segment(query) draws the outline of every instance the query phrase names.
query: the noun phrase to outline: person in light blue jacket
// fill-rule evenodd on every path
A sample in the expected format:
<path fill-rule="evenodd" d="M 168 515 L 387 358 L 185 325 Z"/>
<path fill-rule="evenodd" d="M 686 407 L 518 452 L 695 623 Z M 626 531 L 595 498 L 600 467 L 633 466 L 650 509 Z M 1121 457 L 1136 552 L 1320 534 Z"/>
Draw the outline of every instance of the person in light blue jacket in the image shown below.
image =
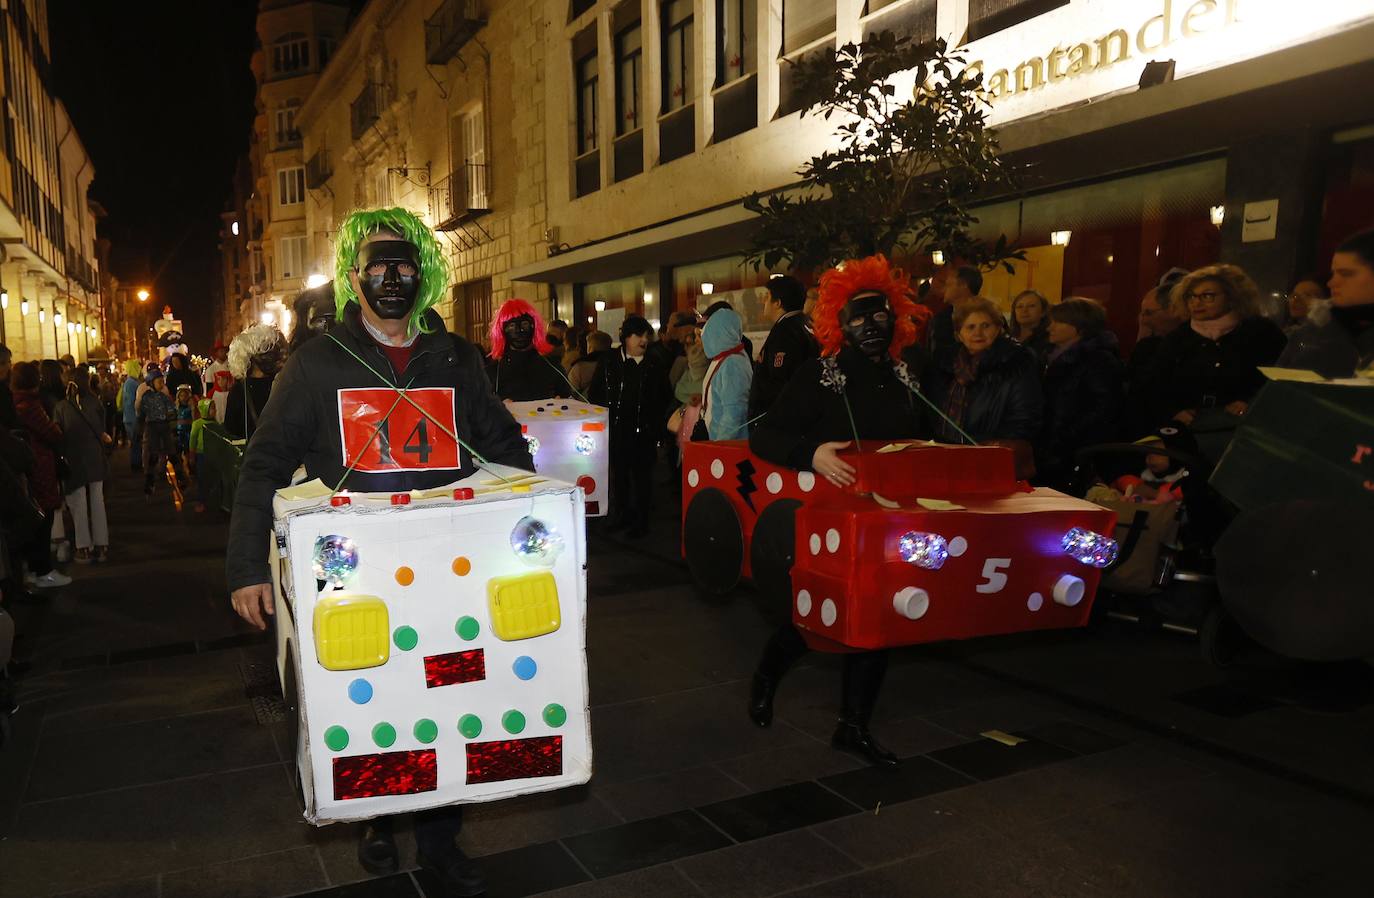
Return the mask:
<path fill-rule="evenodd" d="M 709 363 L 703 383 L 703 411 L 701 417 L 710 440 L 748 439 L 747 424 L 748 398 L 752 381 L 753 367 L 743 341 L 740 314 L 727 305 L 710 312 L 701 336 L 702 346 Z"/>

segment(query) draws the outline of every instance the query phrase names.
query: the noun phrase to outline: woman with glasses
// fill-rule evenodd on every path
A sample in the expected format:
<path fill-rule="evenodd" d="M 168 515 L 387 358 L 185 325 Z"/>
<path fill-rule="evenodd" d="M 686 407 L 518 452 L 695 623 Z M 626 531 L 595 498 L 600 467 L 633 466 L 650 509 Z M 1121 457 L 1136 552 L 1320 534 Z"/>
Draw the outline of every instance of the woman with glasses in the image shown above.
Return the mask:
<path fill-rule="evenodd" d="M 1171 419 L 1192 427 L 1203 444 L 1211 442 L 1217 452 L 1222 446 L 1202 438 L 1202 433 L 1217 432 L 1227 439 L 1265 379 L 1258 368 L 1273 365 L 1287 343 L 1280 327 L 1260 314 L 1258 287 L 1239 267 L 1221 263 L 1192 271 L 1175 285 L 1171 297 L 1174 313 L 1190 323 L 1171 332 L 1162 343 L 1157 370 L 1159 382 L 1154 393 L 1160 422 Z M 1203 445 L 1204 454 L 1213 454 Z"/>

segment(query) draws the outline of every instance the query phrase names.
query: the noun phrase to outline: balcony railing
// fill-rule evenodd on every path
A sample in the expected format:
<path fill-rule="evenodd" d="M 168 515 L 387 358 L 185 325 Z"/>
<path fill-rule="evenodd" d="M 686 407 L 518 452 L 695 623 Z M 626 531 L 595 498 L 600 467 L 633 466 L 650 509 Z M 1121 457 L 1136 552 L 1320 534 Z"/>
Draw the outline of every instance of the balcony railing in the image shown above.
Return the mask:
<path fill-rule="evenodd" d="M 302 136 L 300 131 L 296 129 L 278 130 L 275 135 L 276 139 L 275 143 L 275 147 L 279 149 L 294 147 L 299 146 L 302 140 Z"/>
<path fill-rule="evenodd" d="M 65 269 L 67 276 L 81 285 L 88 291 L 94 292 L 99 290 L 97 274 L 95 268 L 73 246 L 69 245 L 65 247 Z"/>
<path fill-rule="evenodd" d="M 323 187 L 333 175 L 332 160 L 327 149 L 319 149 L 308 159 L 306 166 L 306 189 L 317 189 Z"/>
<path fill-rule="evenodd" d="M 444 0 L 436 12 L 425 23 L 425 42 L 426 62 L 431 65 L 443 65 L 453 58 L 466 43 L 486 22 L 482 0 Z"/>
<path fill-rule="evenodd" d="M 435 183 L 431 191 L 432 217 L 437 223 L 436 230 L 444 231 L 453 230 L 466 221 L 491 210 L 488 189 L 488 172 L 486 164 L 466 163 L 455 173 Z"/>
<path fill-rule="evenodd" d="M 352 138 L 357 140 L 374 124 L 379 120 L 382 111 L 385 107 L 384 84 L 367 83 L 351 105 Z"/>

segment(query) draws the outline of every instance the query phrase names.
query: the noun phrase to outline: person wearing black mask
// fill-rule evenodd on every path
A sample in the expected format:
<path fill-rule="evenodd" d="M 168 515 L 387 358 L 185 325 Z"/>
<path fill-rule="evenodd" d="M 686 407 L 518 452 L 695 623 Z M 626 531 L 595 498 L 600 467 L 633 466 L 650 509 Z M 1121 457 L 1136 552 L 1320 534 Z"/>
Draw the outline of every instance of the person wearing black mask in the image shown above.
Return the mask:
<path fill-rule="evenodd" d="M 493 321 L 490 331 L 491 350 L 486 363 L 487 375 L 497 396 L 506 401 L 527 401 L 571 396 L 571 389 L 560 367 L 550 360 L 551 347 L 547 339 L 543 320 L 527 301 L 516 298 L 504 303 Z"/>
<path fill-rule="evenodd" d="M 620 346 L 604 355 L 593 377 L 589 398 L 592 403 L 608 407 L 610 422 L 610 466 L 612 477 L 611 519 L 608 530 L 628 528 L 628 535 L 637 538 L 647 534 L 651 504 L 652 478 L 656 448 L 665 429 L 673 398 L 667 370 L 658 358 L 646 353 L 653 329 L 645 318 L 634 314 L 625 316 L 620 329 Z"/>
<path fill-rule="evenodd" d="M 929 438 L 932 430 L 914 381 L 902 358 L 905 350 L 916 343 L 931 314 L 913 301 L 904 272 L 891 268 L 883 256 L 848 261 L 822 275 L 814 320 L 821 357 L 802 365 L 749 438 L 751 451 L 765 460 L 816 474 L 842 490 L 855 485 L 856 467 L 839 454 L 855 440 L 900 440 Z M 874 765 L 894 765 L 898 759 L 874 739 L 867 726 L 888 665 L 886 650 L 845 654 L 840 717 L 831 744 Z M 809 649 L 805 638 L 789 621 L 772 635 L 754 676 L 748 711 L 753 722 L 764 728 L 772 723 L 774 697 L 783 674 Z"/>
<path fill-rule="evenodd" d="M 324 334 L 335 321 L 335 307 L 333 281 L 329 281 L 324 284 L 303 290 L 298 294 L 293 304 L 295 323 L 289 342 L 288 353 L 293 353 L 299 350 L 304 343 L 313 338 Z"/>

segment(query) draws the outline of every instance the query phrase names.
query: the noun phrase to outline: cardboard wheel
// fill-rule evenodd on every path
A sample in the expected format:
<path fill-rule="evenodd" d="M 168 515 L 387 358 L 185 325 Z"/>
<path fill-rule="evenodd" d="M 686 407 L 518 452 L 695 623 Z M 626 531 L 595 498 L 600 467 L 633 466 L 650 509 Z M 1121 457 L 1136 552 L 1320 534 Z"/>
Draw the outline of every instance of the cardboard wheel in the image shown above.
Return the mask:
<path fill-rule="evenodd" d="M 683 540 L 688 568 L 697 586 L 705 593 L 717 596 L 725 595 L 737 585 L 742 574 L 744 551 L 742 529 L 735 511 L 726 495 L 720 489 L 708 488 L 698 492 L 688 507 L 683 526 Z"/>
<path fill-rule="evenodd" d="M 1352 501 L 1300 500 L 1247 509 L 1232 522 L 1215 548 L 1218 584 L 1227 610 L 1251 638 L 1270 650 L 1287 657 L 1316 661 L 1348 660 L 1374 655 L 1374 603 L 1369 602 L 1369 585 L 1374 579 L 1374 558 L 1368 550 L 1368 508 Z"/>
<path fill-rule="evenodd" d="M 753 530 L 750 547 L 751 577 L 762 598 L 770 605 L 777 604 L 790 608 L 792 591 L 790 574 L 795 558 L 795 515 L 802 502 L 794 499 L 780 499 L 768 505 L 758 517 Z"/>
<path fill-rule="evenodd" d="M 282 686 L 287 726 L 287 744 L 290 755 L 290 766 L 293 772 L 292 779 L 299 805 L 304 809 L 305 805 L 302 781 L 297 759 L 299 755 L 300 737 L 300 708 L 294 644 L 289 639 L 286 644 L 284 674 Z"/>

